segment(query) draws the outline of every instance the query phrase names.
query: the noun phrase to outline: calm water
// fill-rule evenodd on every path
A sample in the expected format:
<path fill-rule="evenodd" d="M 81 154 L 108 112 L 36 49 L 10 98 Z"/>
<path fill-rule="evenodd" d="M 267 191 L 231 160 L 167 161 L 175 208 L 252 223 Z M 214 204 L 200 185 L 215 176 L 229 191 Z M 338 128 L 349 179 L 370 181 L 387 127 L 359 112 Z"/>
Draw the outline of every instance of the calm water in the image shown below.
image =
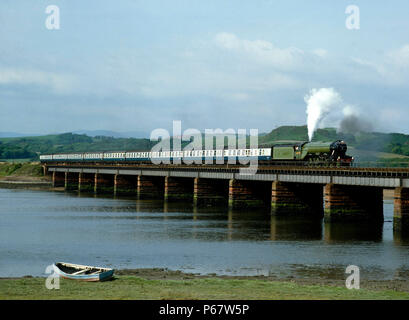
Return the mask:
<path fill-rule="evenodd" d="M 385 221 L 382 225 L 362 225 L 324 224 L 322 219 L 316 220 L 271 217 L 267 212 L 259 211 L 233 212 L 225 208 L 194 209 L 191 204 L 168 204 L 161 201 L 137 201 L 130 199 L 118 199 L 54 192 L 0 189 L 0 276 L 44 275 L 46 266 L 56 261 L 65 261 L 82 264 L 110 266 L 116 268 L 143 268 L 160 267 L 191 272 L 242 275 L 274 275 L 282 277 L 311 277 L 320 276 L 343 279 L 346 266 L 353 264 L 361 267 L 361 277 L 373 279 L 398 279 L 407 278 L 409 274 L 409 239 L 399 234 L 393 234 L 392 221 L 393 204 L 389 200 L 384 203 Z"/>

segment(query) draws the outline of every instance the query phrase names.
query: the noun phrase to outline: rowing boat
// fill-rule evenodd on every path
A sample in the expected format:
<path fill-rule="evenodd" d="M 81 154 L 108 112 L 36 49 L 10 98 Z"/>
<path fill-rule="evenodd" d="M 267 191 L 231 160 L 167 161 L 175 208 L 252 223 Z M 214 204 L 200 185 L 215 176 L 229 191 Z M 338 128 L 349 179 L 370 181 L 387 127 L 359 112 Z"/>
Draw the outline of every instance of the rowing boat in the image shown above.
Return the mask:
<path fill-rule="evenodd" d="M 56 262 L 53 266 L 55 273 L 64 278 L 76 280 L 87 281 L 104 281 L 110 279 L 113 275 L 115 269 L 90 266 L 81 265 L 62 262 Z"/>

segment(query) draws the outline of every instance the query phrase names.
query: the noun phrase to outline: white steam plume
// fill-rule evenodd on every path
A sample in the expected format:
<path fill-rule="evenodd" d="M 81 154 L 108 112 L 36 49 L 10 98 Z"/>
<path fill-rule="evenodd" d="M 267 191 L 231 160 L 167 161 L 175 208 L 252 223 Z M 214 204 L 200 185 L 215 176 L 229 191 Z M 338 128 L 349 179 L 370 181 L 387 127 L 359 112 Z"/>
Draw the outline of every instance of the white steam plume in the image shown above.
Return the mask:
<path fill-rule="evenodd" d="M 336 106 L 342 101 L 341 96 L 332 88 L 321 88 L 319 89 L 312 89 L 308 95 L 306 95 L 304 99 L 307 104 L 307 121 L 309 141 L 311 141 L 314 133 L 323 118 Z"/>

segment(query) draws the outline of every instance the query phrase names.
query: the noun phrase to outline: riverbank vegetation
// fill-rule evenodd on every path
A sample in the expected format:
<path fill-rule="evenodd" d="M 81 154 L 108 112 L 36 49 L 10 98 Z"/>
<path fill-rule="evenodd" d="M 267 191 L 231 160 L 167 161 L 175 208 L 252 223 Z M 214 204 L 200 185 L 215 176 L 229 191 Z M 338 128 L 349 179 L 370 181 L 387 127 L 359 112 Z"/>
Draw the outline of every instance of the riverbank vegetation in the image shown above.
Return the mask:
<path fill-rule="evenodd" d="M 0 162 L 0 179 L 13 180 L 18 180 L 23 178 L 31 180 L 32 179 L 39 179 L 43 178 L 43 171 L 42 167 L 39 162 Z"/>
<path fill-rule="evenodd" d="M 344 287 L 324 285 L 304 285 L 293 282 L 275 281 L 269 281 L 254 279 L 223 279 L 214 277 L 208 278 L 177 280 L 161 280 L 145 279 L 135 276 L 117 276 L 113 281 L 91 283 L 60 279 L 60 289 L 49 290 L 45 286 L 45 278 L 32 278 L 0 279 L 0 299 L 38 299 L 42 300 L 49 299 L 53 300 L 70 299 L 116 299 L 200 299 L 235 299 L 252 300 L 269 299 L 276 300 L 291 299 L 314 300 L 320 299 L 333 300 L 378 299 L 382 300 L 393 299 L 409 299 L 409 292 L 386 290 L 369 290 L 365 289 L 349 290 Z"/>

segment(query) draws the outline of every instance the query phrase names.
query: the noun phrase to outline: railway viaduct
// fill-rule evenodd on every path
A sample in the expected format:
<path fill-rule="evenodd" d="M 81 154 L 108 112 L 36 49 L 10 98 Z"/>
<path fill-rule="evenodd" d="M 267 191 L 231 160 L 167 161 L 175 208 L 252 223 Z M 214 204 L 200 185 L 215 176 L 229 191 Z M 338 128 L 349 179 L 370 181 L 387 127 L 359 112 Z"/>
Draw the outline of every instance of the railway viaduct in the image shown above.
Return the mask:
<path fill-rule="evenodd" d="M 192 201 L 198 206 L 219 203 L 225 203 L 234 208 L 260 207 L 271 206 L 271 213 L 278 215 L 295 214 L 324 215 L 325 221 L 383 221 L 383 188 L 394 189 L 394 228 L 401 230 L 409 230 L 409 170 L 400 168 L 318 168 L 296 167 L 276 167 L 260 168 L 255 174 L 247 175 L 240 174 L 239 168 L 213 167 L 191 167 L 185 166 L 161 167 L 145 165 L 133 166 L 116 166 L 68 165 L 44 164 L 45 174 L 52 175 L 53 186 L 82 192 L 109 193 L 131 195 L 139 199 L 156 198 L 171 201 L 183 200 Z"/>

